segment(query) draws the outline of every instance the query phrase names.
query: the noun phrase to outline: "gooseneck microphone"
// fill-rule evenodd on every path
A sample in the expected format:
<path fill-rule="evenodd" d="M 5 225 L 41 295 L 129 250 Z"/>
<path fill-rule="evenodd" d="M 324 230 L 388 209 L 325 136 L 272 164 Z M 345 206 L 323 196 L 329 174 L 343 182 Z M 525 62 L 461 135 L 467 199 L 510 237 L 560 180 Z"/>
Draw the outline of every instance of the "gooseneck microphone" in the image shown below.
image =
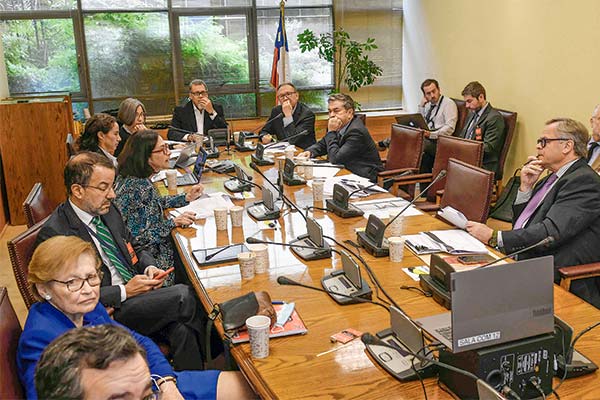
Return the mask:
<path fill-rule="evenodd" d="M 230 244 L 209 255 L 206 256 L 204 260 L 204 261 L 208 261 L 217 255 L 233 246 L 238 246 L 239 244 L 240 243 L 236 243 L 234 244 Z"/>
<path fill-rule="evenodd" d="M 360 297 L 351 296 L 349 295 L 324 289 L 317 287 L 303 284 L 284 276 L 279 276 L 277 279 L 278 284 L 282 285 L 286 285 L 297 286 L 313 290 L 322 292 L 327 294 L 332 295 L 340 296 L 345 298 L 349 298 L 358 302 L 369 303 L 383 307 L 386 311 L 390 311 L 388 307 L 383 303 Z"/>
<path fill-rule="evenodd" d="M 179 132 L 187 134 L 198 134 L 198 132 L 195 132 L 187 130 L 180 128 L 174 127 L 176 126 L 169 125 L 168 128 L 169 130 L 173 130 Z"/>
<path fill-rule="evenodd" d="M 278 245 L 296 248 L 310 249 L 315 251 L 317 254 L 319 251 L 326 252 L 330 252 L 328 251 L 334 252 L 341 255 L 341 252 L 335 249 L 331 248 L 322 248 L 320 249 L 313 246 L 298 245 L 298 244 L 279 242 L 267 241 L 253 237 L 248 237 L 245 241 L 249 244 L 265 244 Z"/>
<path fill-rule="evenodd" d="M 215 169 L 211 170 L 219 174 L 227 176 L 233 179 L 236 179 L 242 183 L 244 183 L 258 188 L 262 190 L 262 187 L 253 182 L 251 182 L 252 179 L 253 178 L 244 172 L 245 177 L 247 178 L 240 179 L 237 175 L 233 175 L 226 172 L 214 170 Z"/>
<path fill-rule="evenodd" d="M 294 139 L 294 138 L 306 135 L 309 133 L 306 129 L 300 132 L 289 136 L 283 139 L 285 140 L 282 141 L 288 141 L 289 143 L 289 139 Z M 266 149 L 270 147 L 279 143 L 280 142 L 274 142 L 266 145 L 265 148 Z"/>
<path fill-rule="evenodd" d="M 534 244 L 521 249 L 502 257 L 492 261 L 477 268 L 484 268 L 492 265 L 504 260 L 508 258 L 512 258 L 520 254 L 528 251 L 538 247 L 547 246 L 551 245 L 555 242 L 555 238 L 553 236 L 549 236 Z"/>
<path fill-rule="evenodd" d="M 274 117 L 267 120 L 264 124 L 258 126 L 261 127 L 258 129 L 256 128 L 251 131 L 255 133 L 258 131 L 261 131 L 266 125 L 275 120 L 280 118 L 284 115 L 282 111 L 275 116 Z"/>

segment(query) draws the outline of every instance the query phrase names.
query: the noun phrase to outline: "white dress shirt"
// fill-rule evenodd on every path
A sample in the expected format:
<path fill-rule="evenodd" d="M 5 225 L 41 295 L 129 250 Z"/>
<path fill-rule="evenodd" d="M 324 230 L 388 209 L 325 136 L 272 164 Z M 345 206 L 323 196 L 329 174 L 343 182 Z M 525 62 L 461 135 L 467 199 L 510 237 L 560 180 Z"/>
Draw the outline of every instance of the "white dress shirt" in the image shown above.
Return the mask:
<path fill-rule="evenodd" d="M 592 165 L 600 155 L 600 146 L 596 146 L 589 161 L 588 160 L 588 165 Z M 594 142 L 595 142 L 592 137 L 589 142 L 587 147 L 589 152 L 589 149 Z"/>
<path fill-rule="evenodd" d="M 456 103 L 450 98 L 441 95 L 439 103 L 434 105 L 429 102 L 423 107 L 419 105 L 418 109 L 425 119 L 431 107 L 435 107 L 432 111 L 430 117 L 430 121 L 427 121 L 431 130 L 430 133 L 430 139 L 437 139 L 439 135 L 452 135 L 455 129 L 458 117 L 458 113 Z"/>
<path fill-rule="evenodd" d="M 201 110 L 197 108 L 195 104 L 194 103 L 193 108 L 197 125 L 197 129 L 196 132 L 199 133 L 204 133 L 204 114 L 205 110 L 203 109 Z M 217 117 L 218 113 L 217 114 L 216 110 L 211 114 L 209 116 L 212 121 L 213 120 Z M 188 141 L 189 139 L 189 134 L 186 134 L 183 139 L 183 140 Z"/>

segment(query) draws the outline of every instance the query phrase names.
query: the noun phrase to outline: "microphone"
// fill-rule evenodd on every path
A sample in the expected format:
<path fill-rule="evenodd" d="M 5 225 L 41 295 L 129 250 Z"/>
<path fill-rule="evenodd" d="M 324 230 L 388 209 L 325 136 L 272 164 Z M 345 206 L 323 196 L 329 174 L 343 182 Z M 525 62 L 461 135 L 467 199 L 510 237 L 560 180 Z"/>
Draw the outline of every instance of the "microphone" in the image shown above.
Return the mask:
<path fill-rule="evenodd" d="M 349 203 L 351 196 L 358 192 L 365 191 L 379 184 L 375 183 L 365 187 L 357 185 L 360 188 L 350 192 L 341 184 L 336 183 L 333 187 L 333 194 L 332 199 L 326 199 L 326 209 L 343 218 L 349 218 L 361 216 L 365 213 L 361 209 Z M 388 178 L 383 181 L 384 184 L 392 180 L 394 178 Z M 341 183 L 344 183 L 343 179 Z"/>
<path fill-rule="evenodd" d="M 236 164 L 236 172 L 239 171 L 245 176 L 242 178 L 238 175 L 233 175 L 223 171 L 213 170 L 219 174 L 227 176 L 243 184 L 242 186 L 234 184 L 229 183 L 235 181 L 228 181 L 224 182 L 224 187 L 233 192 L 238 192 L 246 190 L 249 186 L 253 186 L 258 188 L 262 191 L 262 187 L 251 181 L 253 178 L 251 177 L 240 168 Z"/>
<path fill-rule="evenodd" d="M 268 119 L 261 127 L 259 124 L 260 128 L 260 129 L 254 129 L 251 131 L 255 133 L 258 131 L 262 131 L 262 130 L 265 126 L 271 122 L 284 116 L 283 112 L 281 112 L 274 116 L 275 117 Z"/>
<path fill-rule="evenodd" d="M 492 261 L 477 268 L 485 268 L 504 260 L 508 258 L 512 258 L 520 254 L 528 251 L 538 247 L 547 246 L 551 245 L 555 242 L 555 238 L 553 236 L 549 236 L 534 244 L 516 251 L 505 256 Z"/>
<path fill-rule="evenodd" d="M 365 231 L 357 232 L 357 239 L 360 245 L 368 251 L 372 255 L 376 257 L 381 257 L 389 255 L 389 249 L 383 247 L 384 235 L 386 229 L 424 194 L 431 187 L 438 181 L 446 176 L 446 170 L 441 170 L 428 186 L 411 200 L 399 213 L 386 224 L 384 224 L 382 220 L 373 214 L 370 214 Z"/>
<path fill-rule="evenodd" d="M 341 252 L 337 250 L 330 247 L 322 248 L 311 246 L 302 245 L 291 243 L 277 242 L 267 241 L 253 237 L 248 237 L 245 241 L 249 244 L 268 244 L 285 246 L 293 248 L 309 249 L 313 250 L 313 253 L 317 256 L 325 256 L 325 255 L 329 256 L 331 251 L 341 255 Z"/>
<path fill-rule="evenodd" d="M 280 144 L 277 142 L 270 143 L 266 145 L 266 146 L 262 144 L 260 140 L 257 142 L 255 154 L 251 155 L 252 161 L 260 165 L 271 165 L 275 163 L 272 161 L 266 160 L 263 158 L 264 152 L 267 148 Z M 308 134 L 308 130 L 303 130 L 302 132 L 292 135 L 285 139 L 290 139 Z"/>
<path fill-rule="evenodd" d="M 176 126 L 169 125 L 168 128 L 170 130 L 172 130 L 187 134 L 196 134 L 199 132 L 195 132 L 187 130 L 180 128 L 174 127 Z"/>
<path fill-rule="evenodd" d="M 322 292 L 330 295 L 334 295 L 346 298 L 349 298 L 358 302 L 369 303 L 383 307 L 387 311 L 389 312 L 389 308 L 383 303 L 360 297 L 357 297 L 341 293 L 328 290 L 313 286 L 307 285 L 301 283 L 284 276 L 279 276 L 277 279 L 278 284 L 283 285 L 297 286 L 313 290 Z"/>
<path fill-rule="evenodd" d="M 204 261 L 208 261 L 225 250 L 231 247 L 240 245 L 238 244 L 240 243 L 236 243 L 234 244 L 230 244 L 211 254 L 206 256 L 204 260 Z"/>

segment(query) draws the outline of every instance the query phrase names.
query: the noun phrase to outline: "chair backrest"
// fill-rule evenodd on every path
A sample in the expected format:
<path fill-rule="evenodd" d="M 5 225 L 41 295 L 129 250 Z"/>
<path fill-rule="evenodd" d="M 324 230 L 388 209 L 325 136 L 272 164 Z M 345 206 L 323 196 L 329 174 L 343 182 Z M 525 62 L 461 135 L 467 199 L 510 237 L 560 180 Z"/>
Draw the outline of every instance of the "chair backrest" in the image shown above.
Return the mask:
<path fill-rule="evenodd" d="M 42 183 L 39 182 L 34 184 L 32 189 L 23 203 L 23 207 L 27 222 L 27 226 L 30 227 L 34 225 L 49 216 L 53 212 L 57 205 L 50 200 L 44 191 Z"/>
<path fill-rule="evenodd" d="M 68 132 L 67 136 L 66 141 L 67 154 L 69 158 L 73 157 L 77 152 L 75 146 L 75 140 L 72 134 Z"/>
<path fill-rule="evenodd" d="M 391 129 L 391 138 L 390 145 L 385 166 L 386 170 L 406 168 L 414 168 L 418 170 L 420 166 L 423 150 L 424 138 L 424 134 L 422 130 L 409 127 L 404 125 L 392 124 Z"/>
<path fill-rule="evenodd" d="M 34 250 L 34 246 L 39 232 L 46 220 L 44 219 L 24 232 L 7 242 L 9 255 L 17 285 L 25 303 L 28 308 L 36 301 L 30 289 L 27 281 L 28 275 L 28 267 Z"/>
<path fill-rule="evenodd" d="M 13 307 L 8 296 L 6 287 L 0 287 L 0 399 L 20 399 L 24 398 L 24 392 L 18 377 L 16 359 L 17 346 L 22 330 Z"/>
<path fill-rule="evenodd" d="M 471 140 L 451 136 L 439 135 L 435 159 L 432 171 L 433 177 L 437 176 L 441 170 L 447 170 L 448 159 L 452 157 L 468 163 L 475 166 L 481 167 L 483 155 L 483 142 Z M 428 190 L 427 197 L 428 201 L 435 201 L 437 191 L 443 189 L 447 178 L 442 178 L 437 182 Z"/>
<path fill-rule="evenodd" d="M 511 143 L 513 139 L 516 126 L 517 112 L 507 111 L 508 110 L 497 109 L 503 117 L 505 124 L 505 139 L 504 144 L 501 151 L 499 159 L 498 174 L 495 178 L 500 181 L 503 177 L 503 171 L 506 159 Z"/>
<path fill-rule="evenodd" d="M 355 113 L 355 116 L 359 117 L 365 126 L 366 126 L 366 114 L 362 113 Z"/>
<path fill-rule="evenodd" d="M 486 222 L 489 212 L 492 192 L 494 184 L 494 172 L 480 168 L 451 157 L 448 161 L 446 183 L 443 196 L 441 200 L 440 207 L 450 206 L 464 214 L 468 220 L 484 223 Z"/>
<path fill-rule="evenodd" d="M 458 117 L 455 129 L 453 136 L 459 136 L 463 129 L 465 125 L 468 112 L 465 101 L 463 100 L 452 98 L 452 100 L 457 104 Z"/>

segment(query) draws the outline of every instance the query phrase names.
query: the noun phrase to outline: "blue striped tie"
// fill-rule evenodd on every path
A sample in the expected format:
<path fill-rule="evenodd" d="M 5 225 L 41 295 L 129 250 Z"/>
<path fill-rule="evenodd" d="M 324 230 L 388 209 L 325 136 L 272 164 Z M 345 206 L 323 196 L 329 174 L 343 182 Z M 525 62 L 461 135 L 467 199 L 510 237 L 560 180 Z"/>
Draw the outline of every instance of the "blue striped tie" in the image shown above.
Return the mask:
<path fill-rule="evenodd" d="M 129 270 L 126 265 L 124 265 L 118 256 L 119 249 L 117 248 L 112 236 L 105 224 L 101 221 L 100 217 L 96 216 L 92 218 L 92 223 L 96 226 L 97 234 L 100 239 L 99 241 L 102 249 L 113 265 L 119 273 L 126 284 L 133 276 Z"/>

